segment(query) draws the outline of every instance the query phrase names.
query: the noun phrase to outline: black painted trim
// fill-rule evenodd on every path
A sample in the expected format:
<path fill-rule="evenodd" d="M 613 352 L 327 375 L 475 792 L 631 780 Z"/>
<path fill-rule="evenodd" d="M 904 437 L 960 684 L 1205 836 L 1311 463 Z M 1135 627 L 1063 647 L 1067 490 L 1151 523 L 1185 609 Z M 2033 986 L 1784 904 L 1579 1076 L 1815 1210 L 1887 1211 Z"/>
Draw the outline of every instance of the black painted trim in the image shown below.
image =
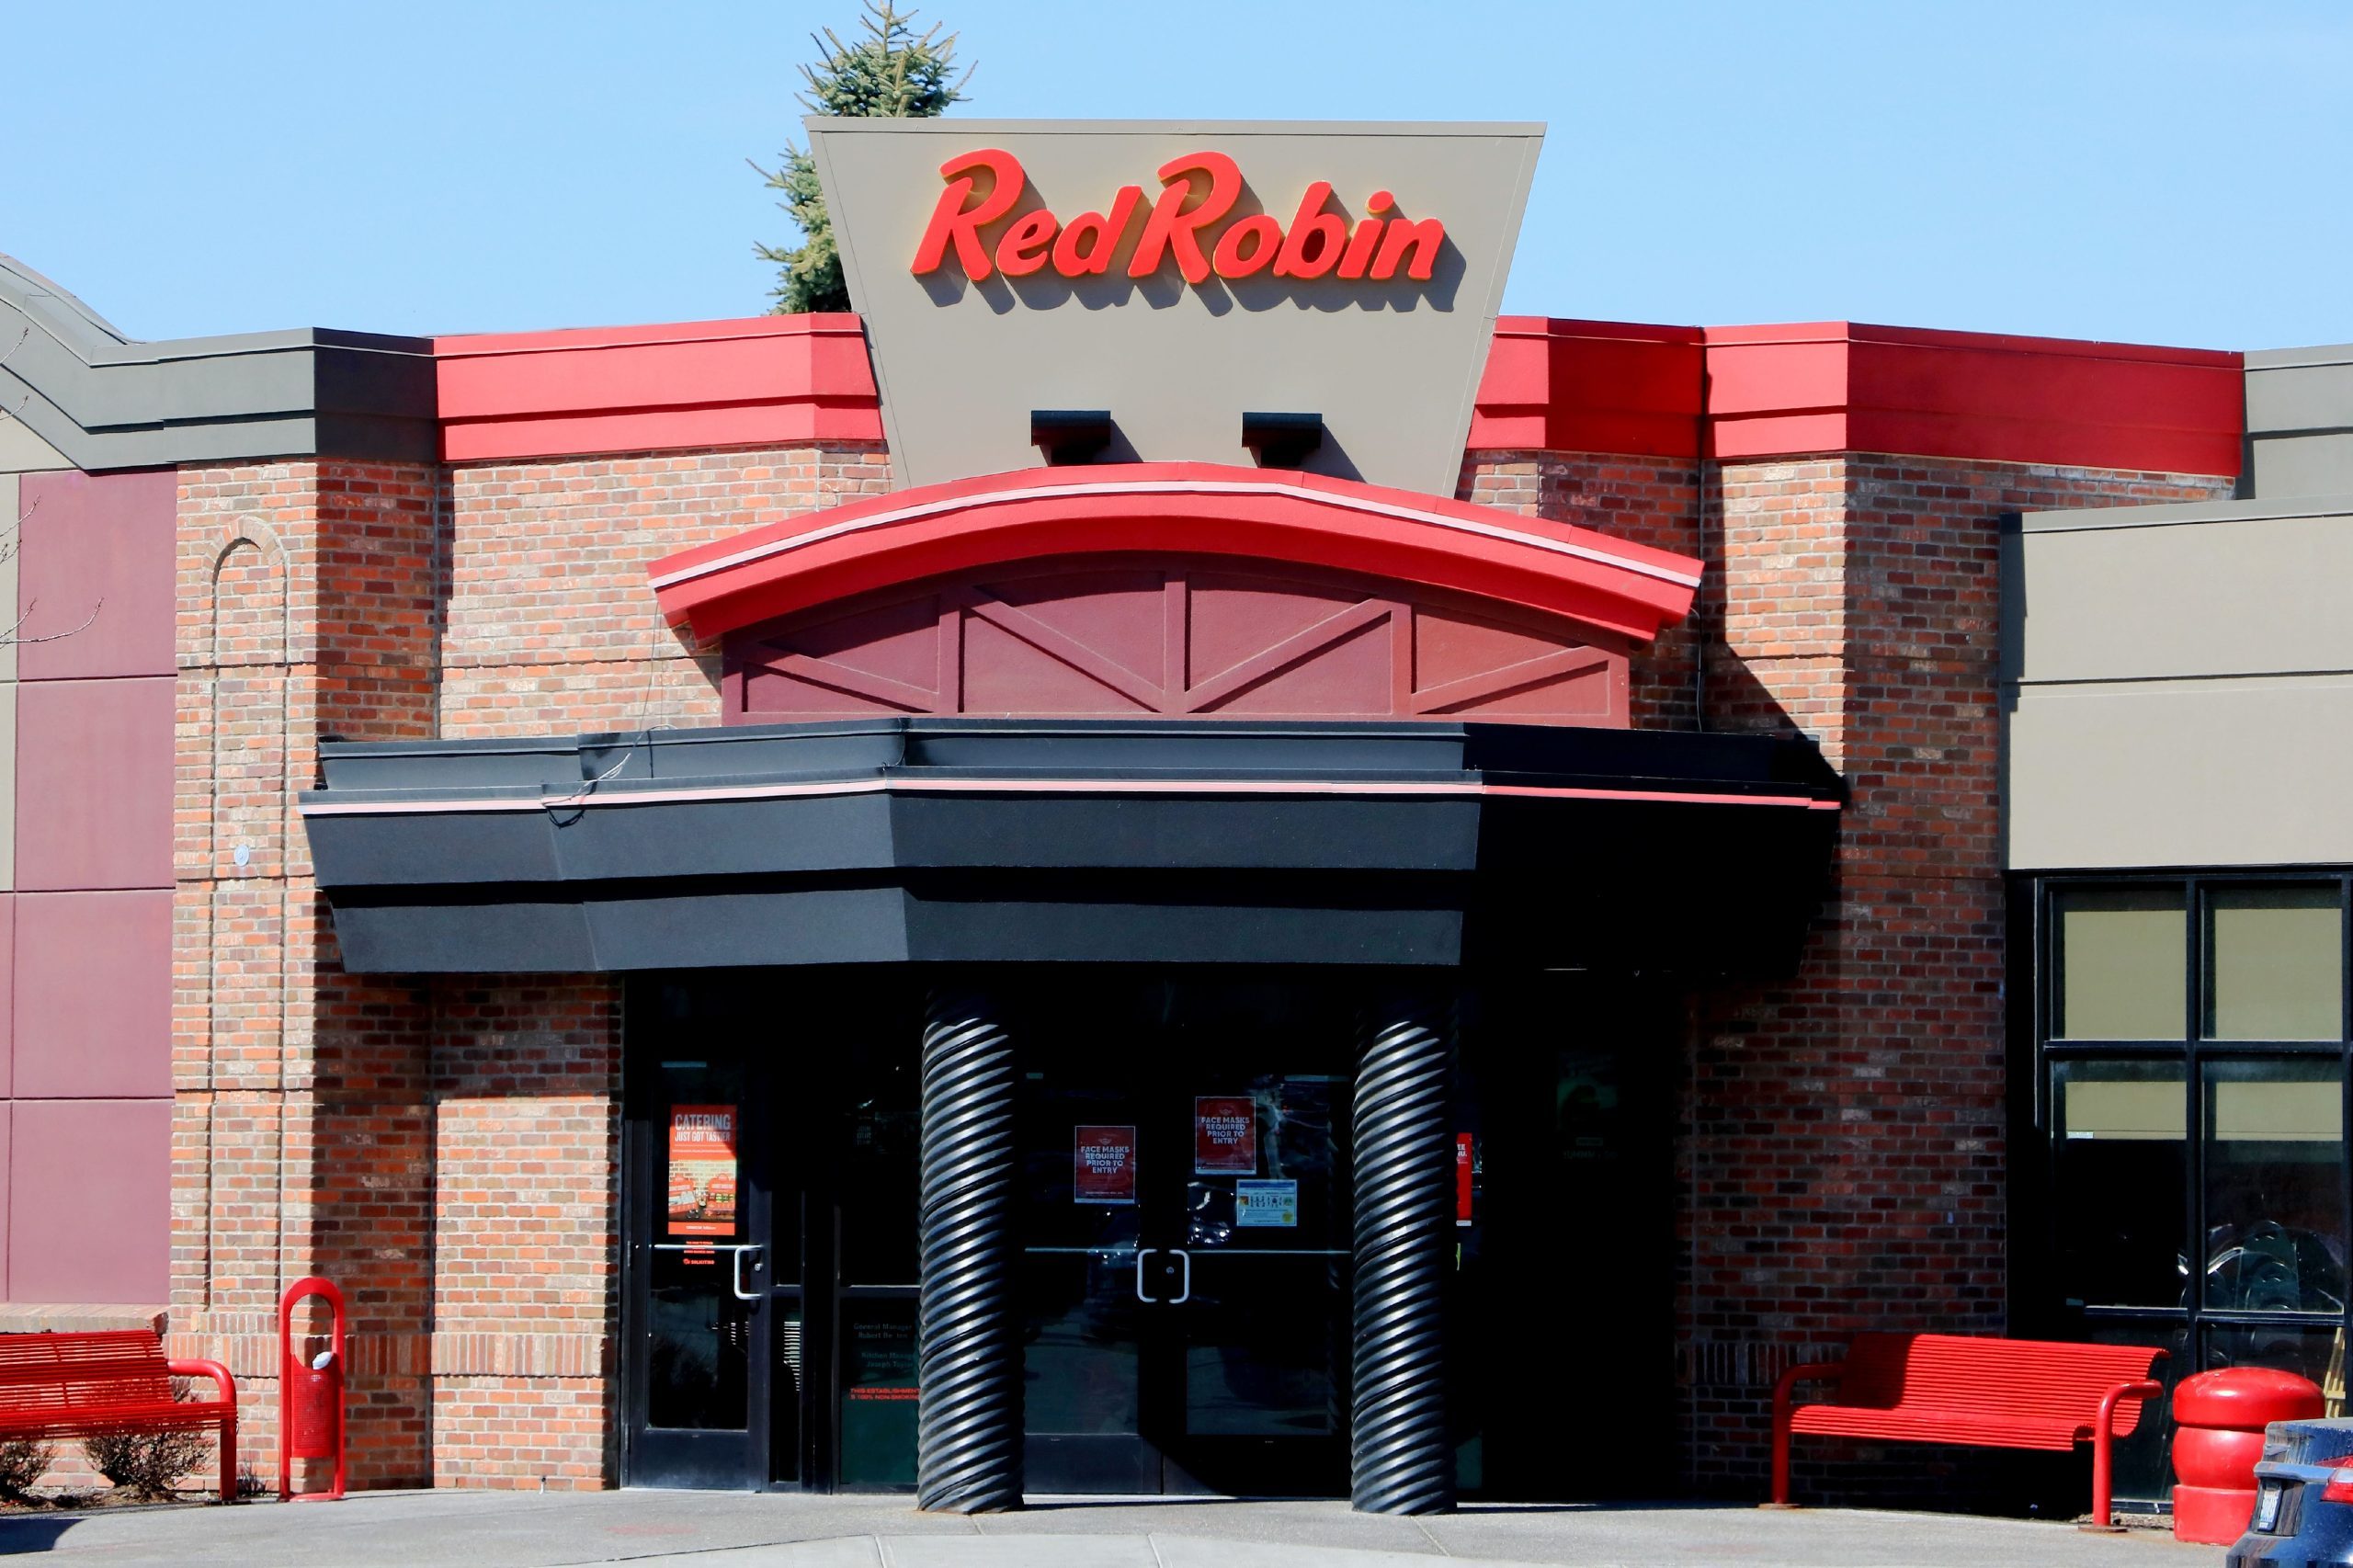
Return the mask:
<path fill-rule="evenodd" d="M 583 737 L 548 742 L 327 744 L 321 788 L 303 796 L 314 861 L 350 969 L 366 972 L 546 972 L 817 963 L 1053 961 L 1616 967 L 1706 973 L 1785 971 L 1817 906 L 1836 812 L 1775 801 L 1836 801 L 1838 782 L 1808 744 L 1768 738 L 1438 723 L 903 720 Z M 1609 800 L 1483 794 L 1495 785 L 1612 791 Z M 727 799 L 726 790 L 798 787 L 861 791 Z"/>

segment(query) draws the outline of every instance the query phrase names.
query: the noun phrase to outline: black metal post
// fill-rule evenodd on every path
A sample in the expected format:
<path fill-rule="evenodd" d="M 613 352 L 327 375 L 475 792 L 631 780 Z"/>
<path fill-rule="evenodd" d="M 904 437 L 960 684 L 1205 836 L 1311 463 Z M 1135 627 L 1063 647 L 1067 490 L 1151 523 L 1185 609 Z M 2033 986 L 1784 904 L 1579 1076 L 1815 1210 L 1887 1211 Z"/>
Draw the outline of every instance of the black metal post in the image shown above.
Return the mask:
<path fill-rule="evenodd" d="M 1444 1395 L 1444 1316 L 1451 1239 L 1452 1154 L 1449 1108 L 1453 1026 L 1451 1004 L 1440 995 L 1421 994 L 1383 999 L 1369 1016 L 1355 1083 L 1353 1129 L 1354 1255 L 1351 1457 L 1351 1502 L 1361 1512 L 1410 1515 L 1451 1511 L 1457 1497 Z"/>
<path fill-rule="evenodd" d="M 1017 1508 L 1023 1490 L 1022 1356 L 1015 1317 L 1015 1070 L 1010 1036 L 980 998 L 944 989 L 929 996 L 923 1036 L 920 1160 L 920 1347 L 916 1501 L 923 1509 L 972 1513 Z"/>

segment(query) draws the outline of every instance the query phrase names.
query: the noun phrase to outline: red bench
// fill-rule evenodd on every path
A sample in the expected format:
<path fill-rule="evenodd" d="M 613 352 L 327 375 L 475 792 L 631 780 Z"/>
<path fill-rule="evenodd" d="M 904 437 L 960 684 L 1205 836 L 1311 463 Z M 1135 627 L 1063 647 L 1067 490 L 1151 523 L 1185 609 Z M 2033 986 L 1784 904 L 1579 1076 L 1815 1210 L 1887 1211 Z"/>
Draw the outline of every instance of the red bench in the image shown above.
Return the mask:
<path fill-rule="evenodd" d="M 1778 1381 L 1773 1398 L 1772 1497 L 1776 1506 L 1789 1504 L 1789 1446 L 1792 1432 L 1997 1448 L 2067 1451 L 2086 1439 L 2093 1443 L 2093 1515 L 2101 1527 L 2110 1522 L 2111 1441 L 2135 1430 L 2144 1401 L 2164 1394 L 2150 1374 L 2167 1352 L 2154 1348 L 1919 1334 L 1857 1335 L 1845 1361 L 1793 1366 Z M 1793 1386 L 1808 1380 L 1836 1382 L 1836 1402 L 1791 1406 Z"/>
<path fill-rule="evenodd" d="M 226 1368 L 215 1361 L 166 1359 L 157 1335 L 145 1329 L 110 1332 L 0 1334 L 0 1440 L 94 1436 L 130 1431 L 213 1429 L 218 1433 L 221 1497 L 229 1502 L 235 1494 L 236 1412 L 234 1381 Z M 176 1401 L 170 1380 L 175 1376 L 211 1378 L 219 1392 L 217 1400 Z"/>

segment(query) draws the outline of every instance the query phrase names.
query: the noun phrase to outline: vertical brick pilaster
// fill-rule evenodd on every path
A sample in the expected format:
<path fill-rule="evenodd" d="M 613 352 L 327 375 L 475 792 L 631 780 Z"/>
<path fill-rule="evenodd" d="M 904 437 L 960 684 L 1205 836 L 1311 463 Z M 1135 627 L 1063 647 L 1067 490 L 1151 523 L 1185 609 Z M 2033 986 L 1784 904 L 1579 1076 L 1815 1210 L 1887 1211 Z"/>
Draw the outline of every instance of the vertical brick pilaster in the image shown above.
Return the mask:
<path fill-rule="evenodd" d="M 1802 734 L 1815 741 L 1849 786 L 1828 898 L 1791 981 L 1699 996 L 1687 1063 L 1677 1167 L 1684 1201 L 1677 1334 L 1689 1479 L 1699 1491 L 1763 1495 L 1770 1385 L 1787 1364 L 1836 1353 L 1852 1332 L 1877 1327 L 1997 1333 L 2005 1328 L 2003 888 L 1998 844 L 1997 520 L 2007 510 L 2226 496 L 2223 479 L 1841 454 L 1713 467 L 1706 532 L 1715 591 L 1705 597 L 1708 727 Z M 1983 1468 L 1904 1451 L 1820 1446 L 1799 1480 L 1815 1496 L 1961 1495 Z"/>

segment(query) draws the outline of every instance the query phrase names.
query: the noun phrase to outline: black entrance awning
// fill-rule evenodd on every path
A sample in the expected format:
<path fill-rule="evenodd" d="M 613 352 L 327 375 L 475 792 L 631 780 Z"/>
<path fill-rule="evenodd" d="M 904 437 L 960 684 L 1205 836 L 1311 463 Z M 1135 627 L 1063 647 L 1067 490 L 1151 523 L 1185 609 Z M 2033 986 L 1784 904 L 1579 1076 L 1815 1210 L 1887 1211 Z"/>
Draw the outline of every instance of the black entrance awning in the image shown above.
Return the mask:
<path fill-rule="evenodd" d="M 1840 799 L 1837 779 L 1810 744 L 1777 738 L 1474 723 L 910 719 L 595 735 L 569 739 L 323 744 L 324 786 L 301 797 L 318 879 L 332 905 L 345 967 L 359 972 L 554 972 L 825 963 L 1032 961 L 1435 965 L 1478 963 L 1752 973 L 1787 970 L 1819 901 Z"/>

